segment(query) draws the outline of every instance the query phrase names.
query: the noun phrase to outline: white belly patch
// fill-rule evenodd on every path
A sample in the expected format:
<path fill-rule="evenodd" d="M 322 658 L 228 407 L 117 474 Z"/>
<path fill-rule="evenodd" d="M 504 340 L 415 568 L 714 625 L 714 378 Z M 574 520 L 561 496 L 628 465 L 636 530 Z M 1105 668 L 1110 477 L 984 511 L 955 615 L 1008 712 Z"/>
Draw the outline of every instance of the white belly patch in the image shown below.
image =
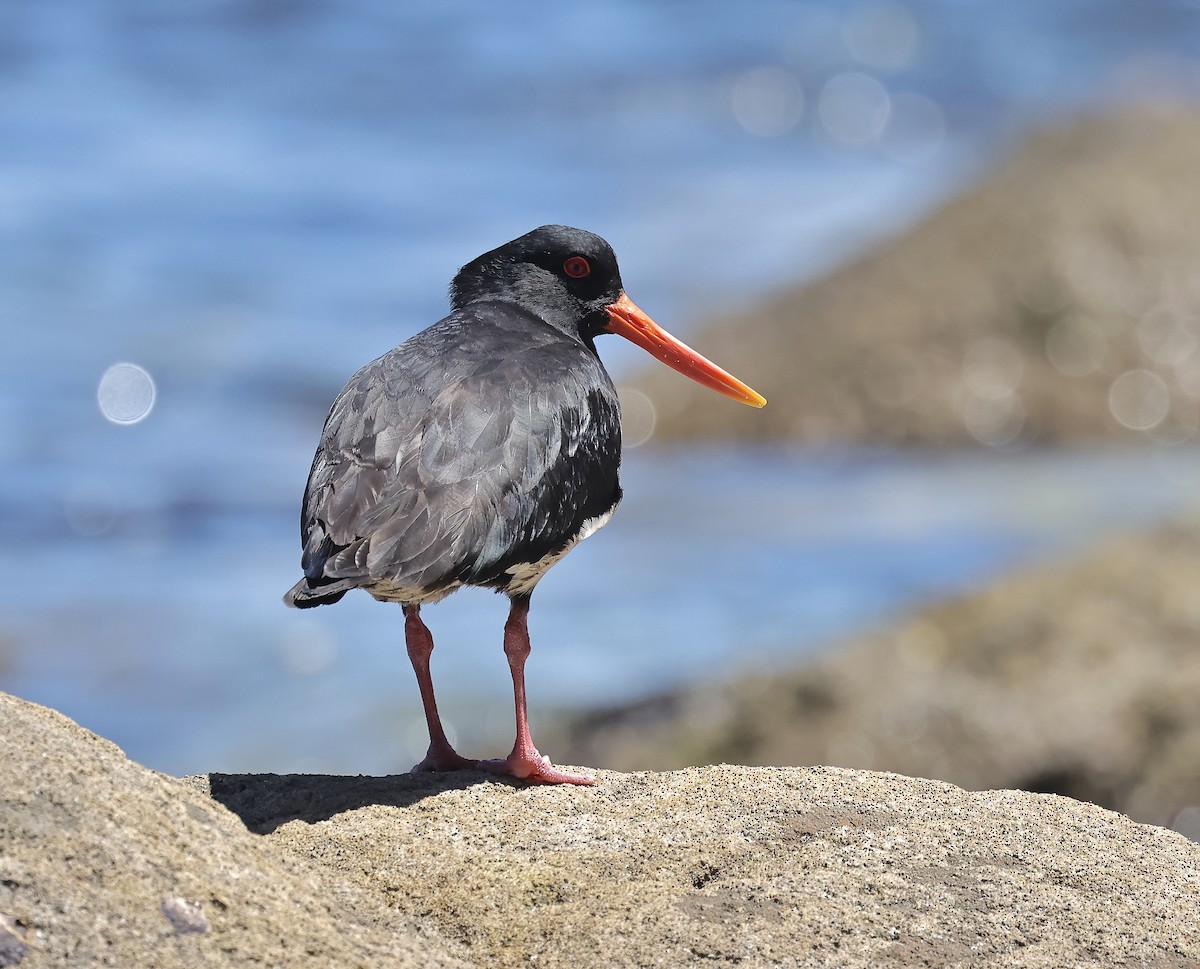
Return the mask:
<path fill-rule="evenodd" d="M 507 589 L 510 594 L 521 595 L 528 595 L 547 571 L 577 545 L 608 523 L 615 508 L 595 517 L 585 520 L 579 532 L 561 549 L 545 556 L 536 562 L 524 563 L 510 567 L 506 572 L 513 577 Z"/>

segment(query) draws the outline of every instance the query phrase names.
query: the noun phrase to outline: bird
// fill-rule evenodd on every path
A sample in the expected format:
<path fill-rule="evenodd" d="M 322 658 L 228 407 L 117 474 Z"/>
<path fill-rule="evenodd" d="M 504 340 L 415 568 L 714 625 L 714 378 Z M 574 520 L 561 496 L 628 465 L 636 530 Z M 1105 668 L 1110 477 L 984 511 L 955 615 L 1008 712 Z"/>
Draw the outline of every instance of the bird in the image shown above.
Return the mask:
<path fill-rule="evenodd" d="M 336 602 L 354 588 L 403 608 L 407 652 L 415 673 L 430 739 L 426 755 L 412 772 L 480 769 L 534 783 L 591 785 L 594 777 L 558 767 L 534 745 L 528 722 L 524 670 L 531 651 L 527 620 L 532 593 L 540 580 L 567 552 L 607 523 L 622 497 L 620 404 L 616 390 L 598 355 L 594 341 L 603 334 L 619 334 L 706 387 L 757 408 L 767 403 L 762 396 L 663 330 L 626 295 L 613 248 L 588 230 L 545 224 L 464 264 L 450 283 L 450 314 L 358 370 L 336 397 L 326 418 L 304 493 L 300 521 L 303 578 L 283 596 L 287 605 L 304 609 Z M 517 739 L 506 758 L 473 761 L 455 751 L 440 721 L 430 670 L 434 641 L 420 611 L 465 586 L 489 587 L 511 600 L 502 640 L 513 684 Z"/>

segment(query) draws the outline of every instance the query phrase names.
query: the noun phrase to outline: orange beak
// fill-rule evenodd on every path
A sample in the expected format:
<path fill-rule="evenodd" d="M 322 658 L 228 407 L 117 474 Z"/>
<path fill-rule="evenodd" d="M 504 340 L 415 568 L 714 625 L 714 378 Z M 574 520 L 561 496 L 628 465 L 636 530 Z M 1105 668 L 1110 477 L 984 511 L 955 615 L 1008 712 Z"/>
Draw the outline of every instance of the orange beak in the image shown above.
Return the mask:
<path fill-rule="evenodd" d="M 765 406 L 765 398 L 737 379 L 668 333 L 657 324 L 622 292 L 619 298 L 606 308 L 609 318 L 608 331 L 622 336 L 644 349 L 670 367 L 703 385 L 728 397 L 758 408 Z"/>

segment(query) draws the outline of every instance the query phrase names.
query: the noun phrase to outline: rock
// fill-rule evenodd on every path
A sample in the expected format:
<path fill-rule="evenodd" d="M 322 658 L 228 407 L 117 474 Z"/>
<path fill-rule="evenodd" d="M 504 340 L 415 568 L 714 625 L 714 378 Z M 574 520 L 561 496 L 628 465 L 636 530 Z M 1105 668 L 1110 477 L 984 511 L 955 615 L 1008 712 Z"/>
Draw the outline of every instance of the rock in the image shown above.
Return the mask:
<path fill-rule="evenodd" d="M 977 593 L 927 608 L 899 627 L 864 638 L 793 670 L 771 670 L 595 713 L 575 724 L 565 751 L 572 758 L 623 769 L 661 769 L 725 759 L 754 764 L 828 763 L 939 778 L 969 788 L 1019 788 L 1065 794 L 1127 813 L 1138 820 L 1177 826 L 1200 839 L 1200 604 L 1200 521 L 1186 519 L 1148 534 L 1115 538 L 1079 560 L 1014 574 Z"/>
<path fill-rule="evenodd" d="M 0 952 L 8 965 L 67 965 L 510 966 L 614 967 L 664 965 L 910 966 L 999 964 L 1021 967 L 1133 964 L 1183 968 L 1200 960 L 1200 846 L 1177 834 L 1061 797 L 1008 791 L 971 793 L 941 782 L 830 768 L 706 767 L 664 774 L 600 773 L 596 788 L 529 787 L 477 773 L 359 777 L 213 775 L 176 781 L 130 763 L 116 748 L 50 711 L 0 694 L 6 744 L 0 762 Z"/>
<path fill-rule="evenodd" d="M 1182 966 L 1200 956 L 1200 847 L 1176 834 L 1060 797 L 1009 792 L 969 793 L 939 782 L 827 768 L 777 769 L 719 766 L 662 774 L 600 774 L 597 788 L 534 788 L 462 778 L 209 778 L 214 795 L 248 817 L 279 849 L 340 872 L 372 895 L 416 917 L 433 919 L 442 935 L 463 942 L 480 965 L 598 966 L 707 965 L 717 962 L 763 965 L 859 966 L 977 964 L 992 960 L 1010 967 L 1132 963 Z"/>
<path fill-rule="evenodd" d="M 0 722 L 5 744 L 0 759 L 0 966 L 323 966 L 463 966 L 450 949 L 387 906 L 374 903 L 340 877 L 300 861 L 249 832 L 236 816 L 182 781 L 149 770 L 127 760 L 118 748 L 52 711 L 0 693 Z"/>
<path fill-rule="evenodd" d="M 657 439 L 714 437 L 935 446 L 1086 441 L 1128 437 L 1174 442 L 1193 437 L 1200 423 L 1200 232 L 1200 115 L 1182 110 L 1175 113 L 1132 112 L 1091 119 L 1039 133 L 976 189 L 944 206 L 921 224 L 823 279 L 780 294 L 764 304 L 710 323 L 689 340 L 767 396 L 769 405 L 757 413 L 695 392 L 673 375 L 656 369 L 634 383 L 657 407 Z"/>

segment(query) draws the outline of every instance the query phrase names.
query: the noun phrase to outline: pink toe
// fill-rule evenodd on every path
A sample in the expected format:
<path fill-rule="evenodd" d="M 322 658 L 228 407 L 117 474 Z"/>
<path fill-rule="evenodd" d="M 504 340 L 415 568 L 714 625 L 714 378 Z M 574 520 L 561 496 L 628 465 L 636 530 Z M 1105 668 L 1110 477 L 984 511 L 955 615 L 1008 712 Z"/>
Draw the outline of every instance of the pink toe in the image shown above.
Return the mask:
<path fill-rule="evenodd" d="M 588 786 L 595 784 L 595 778 L 585 774 L 569 772 L 555 767 L 547 757 L 535 753 L 531 756 L 511 755 L 505 759 L 486 760 L 478 762 L 478 767 L 493 773 L 537 783 L 550 784 L 569 784 Z"/>

